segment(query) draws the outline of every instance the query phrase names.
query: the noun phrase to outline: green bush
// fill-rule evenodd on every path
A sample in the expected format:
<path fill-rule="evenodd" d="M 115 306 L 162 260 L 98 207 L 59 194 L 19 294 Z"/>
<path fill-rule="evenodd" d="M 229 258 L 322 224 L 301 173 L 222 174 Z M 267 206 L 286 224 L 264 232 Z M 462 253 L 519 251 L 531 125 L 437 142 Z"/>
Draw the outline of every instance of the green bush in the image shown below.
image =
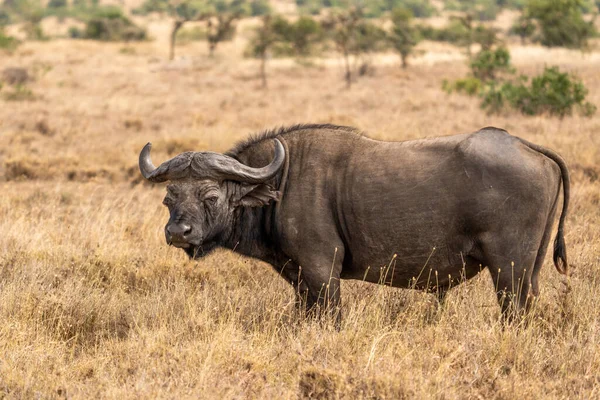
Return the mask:
<path fill-rule="evenodd" d="M 588 39 L 594 36 L 596 32 L 593 22 L 588 22 L 583 19 L 582 8 L 583 4 L 583 0 L 529 0 L 527 4 L 526 10 L 529 16 L 538 22 L 540 29 L 540 34 L 538 38 L 542 45 L 550 47 L 562 47 L 583 49 L 587 47 L 588 43 Z"/>
<path fill-rule="evenodd" d="M 479 44 L 482 50 L 489 50 L 499 41 L 497 37 L 497 33 L 496 29 L 486 27 L 482 25 L 477 25 L 473 31 L 473 42 Z"/>
<path fill-rule="evenodd" d="M 87 21 L 82 37 L 88 39 L 107 41 L 138 41 L 146 39 L 146 31 L 136 25 L 124 15 L 120 9 L 115 7 L 100 7 L 94 11 L 94 16 Z M 76 33 L 74 31 L 69 33 Z"/>
<path fill-rule="evenodd" d="M 68 30 L 68 35 L 70 38 L 77 39 L 83 38 L 83 33 L 80 28 L 75 26 L 71 26 Z"/>
<path fill-rule="evenodd" d="M 11 18 L 9 13 L 3 8 L 1 9 L 0 10 L 0 28 L 7 25 L 11 23 Z"/>
<path fill-rule="evenodd" d="M 498 112 L 508 107 L 515 109 L 526 115 L 535 115 L 544 114 L 555 115 L 561 118 L 572 114 L 574 109 L 578 109 L 582 115 L 589 117 L 595 113 L 597 106 L 585 101 L 588 91 L 580 80 L 575 76 L 560 72 L 559 67 L 546 67 L 541 75 L 533 77 L 529 86 L 527 77 L 521 76 L 517 82 L 507 82 L 500 84 L 492 81 L 483 92 L 482 100 L 482 107 L 491 112 Z"/>
<path fill-rule="evenodd" d="M 0 49 L 7 50 L 5 51 L 11 52 L 15 50 L 21 42 L 19 40 L 11 36 L 6 35 L 0 27 Z"/>
<path fill-rule="evenodd" d="M 67 6 L 68 5 L 66 0 L 50 0 L 48 3 L 47 7 L 50 8 L 63 8 Z"/>
<path fill-rule="evenodd" d="M 323 39 L 324 32 L 319 23 L 311 17 L 306 16 L 302 16 L 296 22 L 291 22 L 283 18 L 277 18 L 273 23 L 273 27 L 274 33 L 282 39 L 282 43 L 277 50 L 279 54 L 283 54 L 299 56 L 307 56 L 312 54 L 315 45 Z"/>
<path fill-rule="evenodd" d="M 439 29 L 426 25 L 416 25 L 415 27 L 421 38 L 426 40 L 446 42 L 457 44 L 464 44 L 468 39 L 470 34 L 467 28 L 459 21 L 453 20 L 446 26 Z"/>
<path fill-rule="evenodd" d="M 132 14 L 137 15 L 146 15 L 153 12 L 163 13 L 168 11 L 169 7 L 169 3 L 168 0 L 147 0 L 138 7 L 132 10 Z"/>
<path fill-rule="evenodd" d="M 531 18 L 527 15 L 521 15 L 514 23 L 509 31 L 509 34 L 518 35 L 521 39 L 522 44 L 524 44 L 526 39 L 531 38 L 535 32 L 536 28 Z"/>
<path fill-rule="evenodd" d="M 498 4 L 496 0 L 451 0 L 444 3 L 446 9 L 453 11 L 462 11 L 471 14 L 476 20 L 483 21 L 488 21 L 495 20 L 501 5 Z"/>
<path fill-rule="evenodd" d="M 442 86 L 443 90 L 449 94 L 454 92 L 468 95 L 472 96 L 480 94 L 483 87 L 483 83 L 480 79 L 473 77 L 468 77 L 456 80 L 452 82 L 445 80 L 443 81 Z"/>
<path fill-rule="evenodd" d="M 399 7 L 403 7 L 409 9 L 414 17 L 419 18 L 426 18 L 431 16 L 435 14 L 435 9 L 432 5 L 429 0 L 400 0 L 390 8 L 393 9 Z"/>
<path fill-rule="evenodd" d="M 364 17 L 370 18 L 374 18 L 380 17 L 396 8 L 404 7 L 410 9 L 414 16 L 418 18 L 423 18 L 432 16 L 436 10 L 432 5 L 430 0 L 371 0 L 367 1 L 345 0 L 295 0 L 301 14 L 305 14 L 318 15 L 324 9 L 331 8 L 348 9 L 352 6 L 362 6 Z"/>
<path fill-rule="evenodd" d="M 352 44 L 350 48 L 351 52 L 355 54 L 360 54 L 371 53 L 384 50 L 388 48 L 388 44 L 386 32 L 381 28 L 372 23 L 364 21 L 357 25 Z"/>
<path fill-rule="evenodd" d="M 406 8 L 398 8 L 393 11 L 392 16 L 393 27 L 389 37 L 389 39 L 395 49 L 400 55 L 403 69 L 407 67 L 407 57 L 412 53 L 414 47 L 418 41 L 418 34 L 412 23 L 412 12 Z"/>
<path fill-rule="evenodd" d="M 365 17 L 379 17 L 385 13 L 390 12 L 398 8 L 404 8 L 410 10 L 413 16 L 419 18 L 424 18 L 432 16 L 435 11 L 435 9 L 429 0 L 377 0 L 366 2 Z"/>
<path fill-rule="evenodd" d="M 471 62 L 470 65 L 471 70 L 474 77 L 482 81 L 492 80 L 496 79 L 499 73 L 503 72 L 512 73 L 513 69 L 510 63 L 510 54 L 507 48 L 503 47 L 499 47 L 494 50 L 483 50 L 476 55 Z"/>
<path fill-rule="evenodd" d="M 267 15 L 271 13 L 271 8 L 270 4 L 268 0 L 253 0 L 250 4 L 250 14 L 253 16 L 260 16 Z"/>

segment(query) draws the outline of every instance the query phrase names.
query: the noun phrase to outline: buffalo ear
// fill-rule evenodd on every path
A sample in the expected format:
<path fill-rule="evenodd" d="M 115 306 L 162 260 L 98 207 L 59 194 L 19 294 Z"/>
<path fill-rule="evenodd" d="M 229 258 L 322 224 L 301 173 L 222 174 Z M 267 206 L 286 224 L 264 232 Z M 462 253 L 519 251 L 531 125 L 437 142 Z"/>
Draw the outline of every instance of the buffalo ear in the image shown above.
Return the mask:
<path fill-rule="evenodd" d="M 255 207 L 261 207 L 269 204 L 270 200 L 279 201 L 282 193 L 274 189 L 270 186 L 265 184 L 259 184 L 251 185 L 241 185 L 238 193 L 234 202 L 236 206 Z"/>

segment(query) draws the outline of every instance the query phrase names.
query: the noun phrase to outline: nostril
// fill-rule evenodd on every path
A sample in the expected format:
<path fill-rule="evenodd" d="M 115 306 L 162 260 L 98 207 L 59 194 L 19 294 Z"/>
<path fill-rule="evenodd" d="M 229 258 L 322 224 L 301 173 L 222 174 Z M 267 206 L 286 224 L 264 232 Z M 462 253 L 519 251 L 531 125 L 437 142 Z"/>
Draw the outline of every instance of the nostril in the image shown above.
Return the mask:
<path fill-rule="evenodd" d="M 166 232 L 167 238 L 170 240 L 179 241 L 183 240 L 192 233 L 192 229 L 190 225 L 184 224 L 172 224 L 166 227 Z"/>

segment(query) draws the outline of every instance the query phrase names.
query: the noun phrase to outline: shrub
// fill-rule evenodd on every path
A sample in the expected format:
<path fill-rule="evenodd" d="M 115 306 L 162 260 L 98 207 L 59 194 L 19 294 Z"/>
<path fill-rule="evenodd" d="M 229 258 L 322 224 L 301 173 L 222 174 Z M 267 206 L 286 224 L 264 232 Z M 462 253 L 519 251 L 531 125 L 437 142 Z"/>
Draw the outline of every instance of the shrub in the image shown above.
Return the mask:
<path fill-rule="evenodd" d="M 83 34 L 83 38 L 96 40 L 109 41 L 137 41 L 146 39 L 146 31 L 136 25 L 121 13 L 123 12 L 119 9 L 114 7 L 103 7 L 96 10 L 94 17 L 87 21 Z"/>
<path fill-rule="evenodd" d="M 470 66 L 474 77 L 482 81 L 492 80 L 497 78 L 498 73 L 505 72 L 511 73 L 513 70 L 510 63 L 510 52 L 504 47 L 499 47 L 494 50 L 483 50 L 475 56 L 475 58 L 471 61 Z"/>
<path fill-rule="evenodd" d="M 3 8 L 1 9 L 0 10 L 0 28 L 9 24 L 10 24 L 11 20 L 10 14 Z"/>
<path fill-rule="evenodd" d="M 490 50 L 498 41 L 497 35 L 497 31 L 493 28 L 489 28 L 482 25 L 478 25 L 473 31 L 473 42 L 479 44 L 482 50 Z"/>
<path fill-rule="evenodd" d="M 455 44 L 464 44 L 469 38 L 470 33 L 466 27 L 459 21 L 453 20 L 446 26 L 439 29 L 426 25 L 419 25 L 415 26 L 418 32 L 420 37 L 426 40 L 447 42 Z"/>
<path fill-rule="evenodd" d="M 450 93 L 454 92 L 466 94 L 472 96 L 479 94 L 483 88 L 483 84 L 481 80 L 477 78 L 473 77 L 468 77 L 456 80 L 452 82 L 445 80 L 443 81 L 442 86 L 443 90 L 450 94 Z"/>
<path fill-rule="evenodd" d="M 400 0 L 394 3 L 392 8 L 403 7 L 409 9 L 414 17 L 419 18 L 424 18 L 432 16 L 435 12 L 435 8 L 431 4 L 429 0 Z"/>
<path fill-rule="evenodd" d="M 349 50 L 356 55 L 370 53 L 385 50 L 388 46 L 386 32 L 381 28 L 367 21 L 364 21 L 357 25 L 354 35 L 352 43 Z"/>
<path fill-rule="evenodd" d="M 581 8 L 583 3 L 582 0 L 529 0 L 527 4 L 527 14 L 538 22 L 540 29 L 540 33 L 539 40 L 542 45 L 550 47 L 562 47 L 583 49 L 587 47 L 589 38 L 595 35 L 596 31 L 593 22 L 588 22 L 583 19 Z"/>
<path fill-rule="evenodd" d="M 474 19 L 481 21 L 488 21 L 495 20 L 498 12 L 500 8 L 496 0 L 454 0 L 454 1 L 445 1 L 445 7 L 447 10 L 460 11 L 468 13 L 474 17 Z"/>
<path fill-rule="evenodd" d="M 497 112 L 508 106 L 517 110 L 526 115 L 551 114 L 562 118 L 567 115 L 571 115 L 574 109 L 578 109 L 582 115 L 589 117 L 595 113 L 597 107 L 584 99 L 589 92 L 576 76 L 561 72 L 558 67 L 545 67 L 542 74 L 533 78 L 530 85 L 527 85 L 528 77 L 521 76 L 517 82 L 506 82 L 500 85 L 492 82 L 484 92 L 482 106 L 492 112 Z"/>
<path fill-rule="evenodd" d="M 280 36 L 285 43 L 289 46 L 287 51 L 282 48 L 279 50 L 283 53 L 288 52 L 293 55 L 298 56 L 305 56 L 310 55 L 313 51 L 315 44 L 323 39 L 323 30 L 317 21 L 307 16 L 302 16 L 295 22 L 290 22 L 282 18 L 277 18 L 273 23 L 273 29 L 276 34 Z"/>
<path fill-rule="evenodd" d="M 404 8 L 410 10 L 413 16 L 420 18 L 429 17 L 434 14 L 435 9 L 431 4 L 429 0 L 378 0 L 374 1 L 366 2 L 365 17 L 378 17 L 387 12 L 390 12 L 398 8 Z"/>
<path fill-rule="evenodd" d="M 250 14 L 253 16 L 260 16 L 267 15 L 271 13 L 271 8 L 270 4 L 268 0 L 253 0 L 250 4 Z"/>
<path fill-rule="evenodd" d="M 137 15 L 146 15 L 153 12 L 158 12 L 160 13 L 167 12 L 169 8 L 169 4 L 168 0 L 147 0 L 138 7 L 132 10 L 132 14 Z"/>
<path fill-rule="evenodd" d="M 398 53 L 400 54 L 403 68 L 407 67 L 407 59 L 417 42 L 417 32 L 411 23 L 412 21 L 412 14 L 410 10 L 405 8 L 399 8 L 394 10 L 392 15 L 393 29 L 389 39 Z"/>
<path fill-rule="evenodd" d="M 77 39 L 83 38 L 83 33 L 80 28 L 79 28 L 75 26 L 71 26 L 68 30 L 68 35 L 70 38 Z"/>
<path fill-rule="evenodd" d="M 529 16 L 524 14 L 519 17 L 512 26 L 510 30 L 509 29 L 509 34 L 518 35 L 521 39 L 521 43 L 524 44 L 526 39 L 531 38 L 535 32 L 536 28 L 532 20 Z"/>
<path fill-rule="evenodd" d="M 50 8 L 63 8 L 67 6 L 67 1 L 65 0 L 50 0 L 48 3 L 47 7 Z"/>
<path fill-rule="evenodd" d="M 11 36 L 5 35 L 2 29 L 0 29 L 0 49 L 7 50 L 5 51 L 11 52 L 15 50 L 20 43 L 19 40 Z"/>

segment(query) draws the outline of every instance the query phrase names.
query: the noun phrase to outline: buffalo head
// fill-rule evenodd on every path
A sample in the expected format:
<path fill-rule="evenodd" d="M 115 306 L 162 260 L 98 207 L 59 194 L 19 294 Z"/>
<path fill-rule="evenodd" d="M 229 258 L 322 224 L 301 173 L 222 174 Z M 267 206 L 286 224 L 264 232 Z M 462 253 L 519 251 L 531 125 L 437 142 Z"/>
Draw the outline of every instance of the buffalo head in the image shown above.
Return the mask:
<path fill-rule="evenodd" d="M 150 158 L 151 143 L 147 144 L 142 150 L 139 157 L 139 167 L 143 177 L 152 182 L 161 182 L 170 181 L 163 204 L 169 208 L 170 217 L 165 229 L 166 243 L 184 249 L 189 256 L 196 258 L 203 256 L 231 238 L 237 210 L 243 207 L 261 207 L 279 199 L 280 193 L 267 183 L 275 177 L 282 168 L 285 158 L 285 149 L 279 140 L 275 139 L 274 158 L 269 164 L 261 168 L 256 168 L 245 165 L 234 158 L 222 154 L 210 152 L 189 152 L 183 153 L 155 167 Z"/>

